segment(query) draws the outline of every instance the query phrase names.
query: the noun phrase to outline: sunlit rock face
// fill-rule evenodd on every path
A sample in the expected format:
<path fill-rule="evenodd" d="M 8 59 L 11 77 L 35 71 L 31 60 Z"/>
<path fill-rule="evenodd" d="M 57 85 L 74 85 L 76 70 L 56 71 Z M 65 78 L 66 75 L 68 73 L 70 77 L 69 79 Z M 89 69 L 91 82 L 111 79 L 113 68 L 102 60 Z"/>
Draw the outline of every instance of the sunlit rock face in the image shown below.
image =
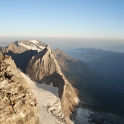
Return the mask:
<path fill-rule="evenodd" d="M 73 106 L 79 105 L 78 104 L 79 101 L 76 89 L 71 85 L 62 73 L 57 61 L 56 60 L 53 55 L 51 50 L 49 46 L 47 46 L 44 50 L 38 53 L 37 55 L 33 56 L 31 60 L 29 61 L 28 66 L 26 70 L 26 72 L 31 78 L 39 83 L 44 83 L 48 84 L 52 83 L 54 87 L 58 87 L 58 91 L 59 97 L 61 101 L 62 108 L 61 109 L 64 114 L 64 116 L 70 118 L 70 116 L 74 110 Z"/>
<path fill-rule="evenodd" d="M 17 68 L 14 62 L 11 58 L 12 57 L 3 55 L 0 52 L 0 124 L 39 124 L 39 119 L 37 111 L 37 102 L 33 94 L 26 81 L 21 75 L 20 71 Z"/>

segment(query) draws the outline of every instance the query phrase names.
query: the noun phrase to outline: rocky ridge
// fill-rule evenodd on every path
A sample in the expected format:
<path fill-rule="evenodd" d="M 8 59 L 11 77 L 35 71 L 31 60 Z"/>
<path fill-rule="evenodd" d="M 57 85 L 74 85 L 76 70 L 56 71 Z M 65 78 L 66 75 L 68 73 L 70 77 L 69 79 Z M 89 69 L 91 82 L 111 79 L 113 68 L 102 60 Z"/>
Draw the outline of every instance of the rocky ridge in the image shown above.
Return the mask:
<path fill-rule="evenodd" d="M 65 117 L 64 119 L 64 115 L 61 110 L 61 104 L 60 99 L 54 94 L 58 94 L 57 93 L 57 88 L 52 86 L 53 85 L 42 84 L 38 84 L 38 83 L 33 81 L 26 75 L 22 73 L 21 74 L 28 83 L 29 84 L 36 99 L 38 103 L 39 116 L 40 124 L 47 124 L 51 123 L 52 124 L 68 124 L 67 121 L 68 121 Z M 54 92 L 55 90 L 56 92 Z"/>
<path fill-rule="evenodd" d="M 33 50 L 42 51 L 46 46 L 46 44 L 40 41 L 32 40 L 28 40 L 24 41 L 26 40 L 23 40 L 19 41 L 12 42 L 6 47 L 2 47 L 1 45 L 0 50 L 2 53 L 7 53 L 11 51 L 12 52 L 17 54 L 18 53 L 22 53 L 28 50 Z"/>
<path fill-rule="evenodd" d="M 78 93 L 76 89 L 70 84 L 61 71 L 61 70 L 49 46 L 45 47 L 47 46 L 43 43 L 38 41 L 32 40 L 33 41 L 27 40 L 29 41 L 17 41 L 13 43 L 12 43 L 7 47 L 1 47 L 0 50 L 5 54 L 12 56 L 18 68 L 19 67 L 24 73 L 26 69 L 26 72 L 31 78 L 32 79 L 40 84 L 42 84 L 44 83 L 48 85 L 53 84 L 53 87 L 57 87 L 58 89 L 58 94 L 57 96 L 60 101 L 61 105 L 60 109 L 56 109 L 56 104 L 54 107 L 54 103 L 45 107 L 48 111 L 49 109 L 51 110 L 47 112 L 49 112 L 64 123 L 70 124 L 74 122 L 70 121 L 70 117 L 74 111 L 74 106 L 77 106 L 79 101 L 78 97 Z M 30 60 L 31 56 L 33 58 Z M 28 62 L 29 60 L 29 64 Z M 24 64 L 24 68 L 23 66 Z"/>
<path fill-rule="evenodd" d="M 48 45 L 45 49 L 34 56 L 32 58 L 29 62 L 27 67 L 26 72 L 31 78 L 32 79 L 39 83 L 39 84 L 44 83 L 48 84 L 52 83 L 54 87 L 58 87 L 58 94 L 60 98 L 61 102 L 61 110 L 64 114 L 64 116 L 70 118 L 71 115 L 74 110 L 73 106 L 79 105 L 78 104 L 79 100 L 78 97 L 78 93 L 76 89 L 71 85 L 62 73 L 57 61 L 56 60 L 53 55 L 51 50 L 49 46 Z"/>
<path fill-rule="evenodd" d="M 79 110 L 74 114 L 74 122 L 79 124 L 85 123 L 85 119 L 87 120 L 86 123 L 101 123 L 101 121 L 105 123 L 109 123 L 109 121 L 106 121 L 107 118 L 114 123 L 118 123 L 123 124 L 124 122 L 122 118 L 122 123 L 120 118 L 117 118 L 117 116 L 111 117 L 110 113 L 102 113 L 102 108 L 98 106 L 98 102 L 93 98 L 95 98 L 100 101 L 99 103 L 101 107 L 101 101 L 103 100 L 103 105 L 108 102 L 105 102 L 104 93 L 106 97 L 107 95 L 108 97 L 108 93 L 103 91 L 107 91 L 107 87 L 108 88 L 110 92 L 111 92 L 109 87 L 105 84 L 105 80 L 98 74 L 96 73 L 87 66 L 82 62 L 71 58 L 62 51 L 58 49 L 54 50 L 56 51 L 52 51 L 52 55 L 53 54 L 55 59 L 57 60 L 62 72 L 72 85 L 77 88 L 80 93 L 80 97 L 81 103 L 80 101 Z M 36 85 L 42 85 L 44 81 L 44 83 L 51 84 L 52 81 L 54 77 L 56 77 L 53 85 L 57 87 L 58 87 L 58 84 L 63 84 L 59 87 L 59 91 L 57 97 L 59 94 L 59 101 L 61 97 L 62 98 L 61 94 L 64 88 L 62 89 L 64 83 L 63 82 L 61 76 L 57 75 L 55 69 L 55 73 L 49 75 L 49 71 L 50 65 L 45 67 L 41 63 L 40 61 L 42 57 L 43 57 L 45 53 L 44 53 L 40 59 L 40 55 L 39 56 L 39 62 L 34 61 L 34 62 L 31 67 L 32 67 L 36 68 L 33 70 L 41 70 L 35 67 L 38 66 L 43 72 L 40 72 L 35 75 L 40 78 L 36 79 L 39 84 Z M 40 51 L 35 50 L 31 50 L 32 47 L 28 47 L 32 44 L 26 43 L 30 41 L 25 41 L 21 44 L 29 45 L 28 46 L 25 51 L 18 54 L 16 52 L 13 54 L 9 54 L 11 55 L 15 62 L 17 66 L 17 67 L 21 68 L 24 73 L 25 71 L 29 60 L 35 58 L 36 55 Z M 49 101 L 50 104 L 46 104 L 45 103 L 44 108 L 39 109 L 43 112 L 43 117 L 40 119 L 44 120 L 43 119 L 45 115 L 47 118 L 44 122 L 42 120 L 42 124 L 48 124 L 51 122 L 51 124 L 59 124 L 62 122 L 54 121 L 53 123 L 48 115 L 54 115 L 54 117 L 58 118 L 58 117 L 63 120 L 64 119 L 62 116 L 57 116 L 58 113 L 56 114 L 57 111 L 62 109 L 57 108 L 55 104 L 54 106 L 55 101 L 53 102 Z M 39 93 L 41 94 L 35 95 L 41 98 L 45 101 L 49 100 L 50 99 L 53 101 L 53 99 L 49 93 L 47 95 L 43 93 Z M 95 111 L 96 112 L 88 116 L 87 115 L 87 111 L 85 108 L 89 109 L 88 111 L 91 111 L 91 113 Z M 49 59 L 51 61 L 49 58 L 45 61 L 45 63 L 49 63 Z M 5 53 L 5 50 L 4 53 L 8 54 L 10 50 L 7 50 L 9 51 Z M 58 108 L 62 105 L 59 103 Z M 100 108 L 101 108 L 101 112 L 99 112 Z M 48 113 L 45 113 L 47 109 Z M 43 99 L 43 95 L 44 96 L 46 97 Z M 44 57 L 44 59 L 45 59 L 48 57 Z M 44 77 L 41 76 L 42 73 Z M 45 102 L 40 102 L 40 103 L 44 103 Z M 61 115 L 62 114 L 61 112 L 63 111 L 60 111 Z M 82 114 L 81 112 L 80 110 L 82 110 Z M 7 46 L 6 49 L 8 49 Z M 31 48 L 29 49 L 27 49 L 27 48 Z M 85 111 L 85 109 L 86 110 L 86 114 Z M 42 48 L 41 51 L 43 50 Z M 33 58 L 31 57 L 34 56 Z M 19 60 L 17 61 L 14 60 Z M 46 85 L 49 86 L 51 85 Z M 63 121 L 62 124 L 64 123 Z"/>
<path fill-rule="evenodd" d="M 11 58 L 10 56 L 2 55 L 2 53 L 0 53 L 0 123 L 3 124 L 39 124 L 39 119 L 37 109 L 37 102 L 29 86 L 22 76 L 21 75 L 20 71 L 17 68 L 14 62 Z"/>

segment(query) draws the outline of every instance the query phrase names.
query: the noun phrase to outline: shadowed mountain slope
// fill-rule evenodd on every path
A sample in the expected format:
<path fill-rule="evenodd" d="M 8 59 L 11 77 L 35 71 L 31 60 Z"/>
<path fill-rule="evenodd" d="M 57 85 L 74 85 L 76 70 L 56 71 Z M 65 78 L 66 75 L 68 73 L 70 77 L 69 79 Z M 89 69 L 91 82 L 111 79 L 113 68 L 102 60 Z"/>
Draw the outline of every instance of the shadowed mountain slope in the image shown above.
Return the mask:
<path fill-rule="evenodd" d="M 113 85 L 108 81 L 104 79 L 104 78 L 94 71 L 92 69 L 82 62 L 74 59 L 72 59 L 62 51 L 58 49 L 57 48 L 54 52 L 53 50 L 54 55 L 58 62 L 60 66 L 63 73 L 66 77 L 71 83 L 73 86 L 77 88 L 80 92 L 81 98 L 83 98 L 83 101 L 85 101 L 90 104 L 90 102 L 94 103 L 91 100 L 91 98 L 93 98 L 97 101 L 99 110 L 104 108 L 119 114 L 120 115 L 122 115 L 123 111 L 121 110 L 124 109 L 122 105 L 123 101 L 123 95 L 118 92 L 118 90 L 117 86 Z M 100 64 L 96 65 L 97 67 L 101 67 Z M 87 94 L 87 93 L 90 94 L 90 99 Z M 121 108 L 119 107 L 120 105 L 118 104 L 121 104 L 122 107 Z M 115 60 L 118 61 L 118 60 L 119 59 Z M 107 75 L 107 72 L 106 73 Z"/>

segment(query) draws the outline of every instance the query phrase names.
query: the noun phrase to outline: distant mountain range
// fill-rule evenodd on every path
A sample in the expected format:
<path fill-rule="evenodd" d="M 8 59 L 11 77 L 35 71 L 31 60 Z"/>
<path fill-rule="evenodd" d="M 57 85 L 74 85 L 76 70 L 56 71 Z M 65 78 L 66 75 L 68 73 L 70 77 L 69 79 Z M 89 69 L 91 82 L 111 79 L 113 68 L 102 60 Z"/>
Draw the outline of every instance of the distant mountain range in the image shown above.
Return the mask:
<path fill-rule="evenodd" d="M 98 59 L 92 61 L 88 63 L 87 64 L 93 69 L 101 75 L 107 80 L 112 83 L 114 83 L 118 85 L 120 85 L 120 87 L 123 87 L 124 85 L 123 81 L 124 83 L 124 53 L 115 53 L 117 54 L 110 55 L 106 55 Z"/>
<path fill-rule="evenodd" d="M 98 59 L 104 56 L 109 55 L 118 54 L 116 52 L 105 50 L 100 49 L 88 48 L 75 48 L 77 49 L 72 49 L 66 50 L 66 53 L 72 57 L 83 61 L 84 62 L 88 62 L 92 61 L 96 59 Z"/>
<path fill-rule="evenodd" d="M 76 48 L 78 49 L 73 49 L 67 52 L 71 57 L 76 58 L 80 60 L 81 60 L 92 69 L 102 76 L 105 79 L 110 82 L 111 82 L 116 85 L 117 81 L 120 87 L 124 86 L 123 85 L 124 79 L 123 72 L 124 74 L 124 63 L 123 65 L 124 59 L 124 53 L 115 52 L 103 50 L 101 49 L 85 48 Z"/>
<path fill-rule="evenodd" d="M 78 59 L 82 61 L 92 69 L 103 77 L 106 81 L 106 86 L 111 85 L 111 86 L 113 90 L 108 94 L 112 97 L 109 98 L 111 104 L 114 103 L 113 106 L 114 110 L 121 114 L 119 115 L 123 115 L 122 108 L 124 111 L 123 105 L 124 101 L 123 97 L 124 97 L 124 63 L 124 54 L 122 53 L 109 51 L 100 49 L 86 48 L 79 48 L 75 49 L 72 49 L 67 51 L 68 54 L 72 57 Z M 114 94 L 114 97 L 111 95 Z M 119 111 L 120 109 L 120 113 Z M 119 107 L 120 106 L 122 107 Z"/>
<path fill-rule="evenodd" d="M 120 44 L 116 45 L 110 46 L 107 48 L 112 51 L 124 53 L 124 44 Z"/>

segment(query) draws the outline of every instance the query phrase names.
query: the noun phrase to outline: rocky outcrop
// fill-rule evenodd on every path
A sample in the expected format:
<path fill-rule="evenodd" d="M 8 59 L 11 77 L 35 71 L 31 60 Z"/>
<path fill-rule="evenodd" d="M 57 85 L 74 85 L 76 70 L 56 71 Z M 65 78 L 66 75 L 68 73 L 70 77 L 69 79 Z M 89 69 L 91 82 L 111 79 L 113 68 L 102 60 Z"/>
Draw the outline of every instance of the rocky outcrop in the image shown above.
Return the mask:
<path fill-rule="evenodd" d="M 45 83 L 49 84 L 52 83 L 54 87 L 58 87 L 58 92 L 61 102 L 62 107 L 61 109 L 64 114 L 64 116 L 70 118 L 70 116 L 74 110 L 73 106 L 74 106 L 78 105 L 78 101 L 79 101 L 78 97 L 78 93 L 75 88 L 71 85 L 62 73 L 57 61 L 56 60 L 53 55 L 49 46 L 47 46 L 44 50 L 38 53 L 37 55 L 33 56 L 31 60 L 29 61 L 28 66 L 26 71 L 27 73 L 31 78 L 39 83 Z"/>
<path fill-rule="evenodd" d="M 12 60 L 10 56 L 8 56 L 2 55 L 0 52 L 0 124 L 39 124 L 39 120 L 37 110 L 37 103 L 35 98 L 32 92 L 27 83 L 21 75 L 19 70 L 17 69 L 15 64 L 13 60 Z"/>

